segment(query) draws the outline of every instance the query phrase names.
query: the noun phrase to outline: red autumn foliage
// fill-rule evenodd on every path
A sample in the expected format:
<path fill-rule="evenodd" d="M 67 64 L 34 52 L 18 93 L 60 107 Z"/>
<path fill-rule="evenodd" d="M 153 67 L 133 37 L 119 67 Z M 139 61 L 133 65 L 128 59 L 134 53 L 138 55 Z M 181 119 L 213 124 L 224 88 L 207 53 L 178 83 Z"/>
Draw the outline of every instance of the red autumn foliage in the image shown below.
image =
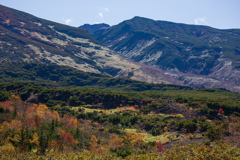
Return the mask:
<path fill-rule="evenodd" d="M 35 126 L 39 126 L 39 123 L 44 121 L 43 120 L 43 119 L 37 116 L 36 116 L 34 120 L 35 120 Z"/>
<path fill-rule="evenodd" d="M 133 109 L 135 109 L 135 107 L 133 105 L 129 106 Z"/>
<path fill-rule="evenodd" d="M 224 114 L 224 112 L 222 108 L 219 109 L 219 114 Z"/>
<path fill-rule="evenodd" d="M 8 114 L 5 118 L 5 122 L 6 121 L 10 122 L 11 118 L 10 114 L 9 116 Z"/>
<path fill-rule="evenodd" d="M 61 137 L 63 141 L 63 144 L 65 144 L 69 146 L 73 146 L 76 142 L 76 141 L 73 136 L 72 136 L 70 132 L 63 130 L 61 132 Z"/>
<path fill-rule="evenodd" d="M 166 150 L 166 146 L 165 146 L 159 141 L 160 142 L 156 142 L 156 151 L 159 152 L 164 152 Z"/>

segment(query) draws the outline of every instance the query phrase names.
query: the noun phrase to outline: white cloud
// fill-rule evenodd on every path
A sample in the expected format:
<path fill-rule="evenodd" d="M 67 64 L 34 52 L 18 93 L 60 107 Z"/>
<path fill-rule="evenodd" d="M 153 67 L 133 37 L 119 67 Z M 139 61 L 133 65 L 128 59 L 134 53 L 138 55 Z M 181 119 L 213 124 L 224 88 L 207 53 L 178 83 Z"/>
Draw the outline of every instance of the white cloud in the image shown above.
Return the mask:
<path fill-rule="evenodd" d="M 62 18 L 62 20 L 66 23 L 64 24 L 68 25 L 73 22 L 72 18 Z"/>
<path fill-rule="evenodd" d="M 101 12 L 97 14 L 102 18 L 103 18 L 103 13 Z"/>
<path fill-rule="evenodd" d="M 104 7 L 103 9 L 103 7 L 99 7 L 100 12 L 98 13 L 98 17 L 100 21 L 103 21 L 104 19 L 105 13 L 108 14 L 106 13 L 111 11 L 110 10 L 108 7 Z"/>
<path fill-rule="evenodd" d="M 110 11 L 109 8 L 105 7 L 104 10 L 104 11 L 109 12 Z"/>
<path fill-rule="evenodd" d="M 205 17 L 199 17 L 194 20 L 194 21 L 196 25 L 209 25 L 206 19 L 208 18 Z"/>

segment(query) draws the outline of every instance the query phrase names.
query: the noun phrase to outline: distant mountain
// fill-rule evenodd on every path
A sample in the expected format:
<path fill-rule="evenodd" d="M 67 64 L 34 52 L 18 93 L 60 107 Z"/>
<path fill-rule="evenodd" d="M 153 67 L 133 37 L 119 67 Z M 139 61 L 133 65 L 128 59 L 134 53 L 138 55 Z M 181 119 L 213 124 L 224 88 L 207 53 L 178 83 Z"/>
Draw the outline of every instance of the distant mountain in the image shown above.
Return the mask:
<path fill-rule="evenodd" d="M 134 62 L 125 58 L 121 55 L 104 46 L 92 37 L 86 30 L 68 26 L 41 19 L 26 13 L 5 7 L 0 5 L 0 61 L 8 61 L 12 62 L 17 61 L 22 61 L 30 63 L 42 63 L 47 64 L 51 63 L 59 65 L 63 65 L 72 67 L 82 71 L 103 74 L 115 77 L 125 77 L 137 80 L 154 83 L 177 84 L 182 84 L 182 83 L 168 75 L 164 74 L 162 70 Z"/>
<path fill-rule="evenodd" d="M 221 30 L 205 26 L 190 25 L 161 21 L 157 21 L 140 17 L 135 17 L 132 19 L 128 20 L 104 30 L 99 30 L 94 33 L 93 37 L 102 43 L 114 50 L 135 61 L 143 64 L 150 65 L 163 69 L 168 74 L 180 80 L 184 83 L 190 86 L 199 88 L 204 87 L 210 88 L 215 87 L 223 88 L 240 92 L 240 29 Z"/>
<path fill-rule="evenodd" d="M 89 34 L 93 35 L 95 32 L 96 31 L 102 29 L 106 29 L 110 27 L 110 25 L 102 23 L 100 24 L 95 24 L 91 25 L 89 24 L 85 24 L 79 27 L 80 28 L 87 30 L 89 33 Z"/>

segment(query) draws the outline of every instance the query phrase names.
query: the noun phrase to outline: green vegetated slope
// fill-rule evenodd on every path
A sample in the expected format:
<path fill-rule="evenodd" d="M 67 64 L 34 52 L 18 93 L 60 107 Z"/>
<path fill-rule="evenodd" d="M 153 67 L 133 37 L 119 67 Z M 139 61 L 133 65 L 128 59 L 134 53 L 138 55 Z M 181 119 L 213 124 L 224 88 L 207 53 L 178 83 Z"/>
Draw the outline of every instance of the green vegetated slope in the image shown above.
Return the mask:
<path fill-rule="evenodd" d="M 0 127 L 1 131 L 0 138 L 0 147 L 1 155 L 7 158 L 34 157 L 48 158 L 79 157 L 85 158 L 92 157 L 118 159 L 142 157 L 142 158 L 163 156 L 168 157 L 183 157 L 182 153 L 177 151 L 184 148 L 185 152 L 195 151 L 201 153 L 203 157 L 209 156 L 210 152 L 212 157 L 224 156 L 233 157 L 238 156 L 233 145 L 238 145 L 240 108 L 240 94 L 222 89 L 195 89 L 188 87 L 174 85 L 152 84 L 120 78 L 115 78 L 93 73 L 83 72 L 70 67 L 51 64 L 47 65 L 38 63 L 12 63 L 6 62 L 1 64 L 0 102 Z M 215 149 L 219 151 L 218 147 L 223 148 L 226 142 L 235 154 L 225 153 L 216 153 Z M 172 147 L 178 142 L 188 144 Z M 184 154 L 185 157 L 197 157 L 190 154 Z M 216 142 L 220 139 L 224 142 Z M 213 147 L 207 147 L 210 143 Z"/>
<path fill-rule="evenodd" d="M 154 84 L 133 80 L 126 78 L 115 78 L 108 76 L 100 74 L 85 72 L 75 69 L 71 67 L 53 64 L 33 63 L 15 62 L 5 62 L 0 65 L 0 82 L 9 82 L 27 84 L 41 85 L 46 86 L 46 85 L 53 86 L 84 86 L 96 87 L 97 88 L 113 90 L 116 89 L 122 91 L 137 91 L 152 90 L 165 87 L 167 85 L 158 84 Z M 175 85 L 168 85 L 177 88 L 181 88 L 192 89 L 189 87 L 179 86 Z"/>
<path fill-rule="evenodd" d="M 109 159 L 148 159 L 163 157 L 164 159 L 183 158 L 188 158 L 197 159 L 200 153 L 202 158 L 209 157 L 216 159 L 220 156 L 229 159 L 239 157 L 239 151 L 238 146 L 240 114 L 236 107 L 232 114 L 231 105 L 221 105 L 209 99 L 206 101 L 200 101 L 193 98 L 188 98 L 178 97 L 173 100 L 164 98 L 160 96 L 153 98 L 153 95 L 139 92 L 137 98 L 133 97 L 133 92 L 127 95 L 122 92 L 113 92 L 88 88 L 49 88 L 38 86 L 11 84 L 0 84 L 1 91 L 0 92 L 0 127 L 1 131 L 0 138 L 1 145 L 0 146 L 1 156 L 9 159 L 18 158 L 38 158 L 45 159 L 50 158 L 84 159 L 88 158 Z M 181 144 L 175 146 L 176 142 L 181 142 Z M 3 100 L 1 95 L 6 95 Z"/>
<path fill-rule="evenodd" d="M 134 17 L 110 28 L 97 31 L 93 35 L 96 39 L 112 49 L 119 52 L 135 61 L 145 64 L 152 65 L 163 69 L 186 84 L 195 87 L 206 87 L 208 88 L 224 86 L 226 88 L 237 91 L 239 87 L 239 82 L 240 52 L 239 44 L 240 42 L 239 33 L 239 29 L 220 30 L 206 26 L 189 25 L 162 21 L 157 21 L 140 17 Z M 199 77 L 203 78 L 205 80 L 199 80 Z"/>
<path fill-rule="evenodd" d="M 88 87 L 91 92 L 103 92 L 101 91 L 117 94 L 121 94 L 126 96 L 130 98 L 140 99 L 157 98 L 161 97 L 171 99 L 180 98 L 178 97 L 196 100 L 205 102 L 209 100 L 215 101 L 220 104 L 227 104 L 239 107 L 240 99 L 240 94 L 225 90 L 221 89 L 194 89 L 189 87 L 173 85 L 153 84 L 121 78 L 114 78 L 107 76 L 99 74 L 84 72 L 75 69 L 70 67 L 51 64 L 47 65 L 38 63 L 31 63 L 33 64 L 25 63 L 2 63 L 0 69 L 0 82 L 5 83 L 13 83 L 21 85 L 30 85 L 50 87 L 64 87 L 67 89 L 74 90 L 73 87 Z M 27 95 L 30 96 L 30 91 L 27 91 Z M 116 102 L 109 102 L 109 105 Z M 47 103 L 47 101 L 43 101 L 43 103 Z M 61 97 L 56 99 L 61 100 Z M 117 101 L 119 106 L 120 101 Z M 67 96 L 70 98 L 71 94 Z M 67 99 L 64 101 L 67 102 Z"/>

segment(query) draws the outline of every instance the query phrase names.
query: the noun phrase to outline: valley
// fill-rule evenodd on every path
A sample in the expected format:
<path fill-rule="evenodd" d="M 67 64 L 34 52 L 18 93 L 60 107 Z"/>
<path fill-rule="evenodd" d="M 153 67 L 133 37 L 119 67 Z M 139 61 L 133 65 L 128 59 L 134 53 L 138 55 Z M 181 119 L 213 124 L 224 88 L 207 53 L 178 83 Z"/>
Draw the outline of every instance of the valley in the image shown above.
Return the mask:
<path fill-rule="evenodd" d="M 108 160 L 133 159 L 170 159 L 240 159 L 240 121 L 239 46 L 239 29 L 220 30 L 205 26 L 195 26 L 162 21 L 156 21 L 138 16 L 113 26 L 102 23 L 93 25 L 85 24 L 79 28 L 61 24 L 39 18 L 24 12 L 13 9 L 0 5 L 0 158 L 5 159 L 104 159 Z"/>

